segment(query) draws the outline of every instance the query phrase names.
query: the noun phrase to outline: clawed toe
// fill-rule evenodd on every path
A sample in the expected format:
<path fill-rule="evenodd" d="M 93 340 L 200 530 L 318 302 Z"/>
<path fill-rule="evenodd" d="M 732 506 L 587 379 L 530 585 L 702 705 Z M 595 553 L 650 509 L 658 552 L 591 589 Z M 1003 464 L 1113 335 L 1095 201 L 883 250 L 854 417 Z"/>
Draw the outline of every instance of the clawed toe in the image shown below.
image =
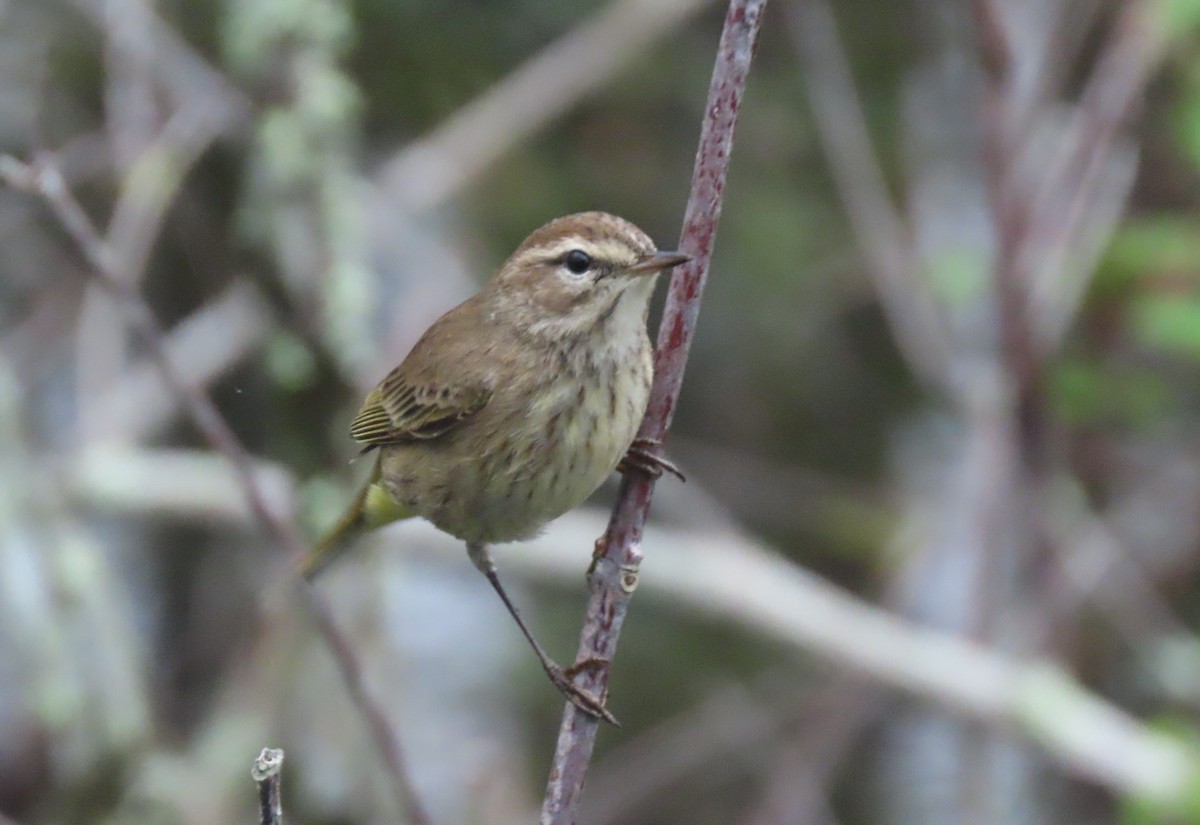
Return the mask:
<path fill-rule="evenodd" d="M 673 475 L 682 482 L 686 482 L 686 478 L 682 471 L 671 461 L 657 454 L 656 450 L 661 447 L 661 440 L 647 438 L 640 438 L 632 442 L 626 454 L 617 467 L 619 472 L 626 473 L 635 469 L 645 473 L 654 479 L 658 479 L 663 475 L 664 471 Z"/>
<path fill-rule="evenodd" d="M 573 705 L 585 713 L 608 723 L 616 727 L 620 726 L 618 720 L 605 706 L 604 701 L 573 684 L 573 677 L 584 670 L 607 665 L 605 661 L 590 657 L 564 669 L 556 665 L 549 667 L 546 671 L 551 681 Z"/>

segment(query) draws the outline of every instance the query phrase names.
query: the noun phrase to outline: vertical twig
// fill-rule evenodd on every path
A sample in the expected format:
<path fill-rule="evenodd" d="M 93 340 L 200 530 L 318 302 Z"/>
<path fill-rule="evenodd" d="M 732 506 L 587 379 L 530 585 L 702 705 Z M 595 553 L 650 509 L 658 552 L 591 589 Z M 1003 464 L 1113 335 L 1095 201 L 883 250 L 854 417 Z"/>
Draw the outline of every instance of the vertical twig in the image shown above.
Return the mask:
<path fill-rule="evenodd" d="M 1119 146 L 1120 132 L 1136 111 L 1165 43 L 1155 4 L 1139 0 L 1126 3 L 1086 80 L 1083 95 L 1074 115 L 1079 125 L 1066 156 L 1038 182 L 1024 179 L 1021 167 L 1029 142 L 1029 126 L 1015 97 L 1021 54 L 1004 5 L 996 0 L 977 0 L 975 7 L 981 53 L 987 81 L 984 103 L 984 154 L 997 248 L 992 277 L 996 293 L 1000 343 L 999 361 L 1009 385 L 1014 454 L 1019 457 L 1021 476 L 1036 488 L 1046 483 L 1051 468 L 1047 454 L 1048 422 L 1044 384 L 1047 365 L 1069 322 L 1090 272 L 1083 274 L 1084 283 L 1062 286 L 1061 260 L 1081 242 L 1080 229 L 1088 210 L 1097 211 L 1094 199 Z M 1059 292 L 1074 296 L 1055 308 L 1063 315 L 1038 326 L 1035 286 L 1038 276 L 1059 280 Z M 1014 488 L 1012 498 L 1023 511 L 1038 543 L 1045 544 L 1032 503 Z M 1033 101 L 1032 117 L 1039 115 L 1039 101 Z"/>
<path fill-rule="evenodd" d="M 307 554 L 307 546 L 292 522 L 272 510 L 254 471 L 252 459 L 207 393 L 181 375 L 168 351 L 164 335 L 148 305 L 120 271 L 114 251 L 73 196 L 56 167 L 46 159 L 28 166 L 9 156 L 0 156 L 0 179 L 15 188 L 41 195 L 91 266 L 92 276 L 118 306 L 131 329 L 147 347 L 147 354 L 207 442 L 230 462 L 239 486 L 256 519 L 277 545 L 297 562 Z M 416 825 L 424 825 L 430 821 L 420 805 L 403 759 L 398 737 L 381 706 L 367 690 L 358 658 L 349 640 L 340 631 L 327 604 L 298 574 L 294 577 L 297 596 L 330 651 L 352 701 L 364 719 L 375 744 L 381 753 L 399 809 Z"/>
<path fill-rule="evenodd" d="M 260 814 L 260 825 L 283 825 L 283 815 L 281 793 L 281 772 L 285 754 L 282 749 L 264 748 L 256 759 L 251 770 L 251 776 L 258 785 Z"/>
<path fill-rule="evenodd" d="M 681 387 L 688 351 L 698 315 L 720 213 L 734 130 L 767 0 L 731 0 L 718 48 L 679 246 L 693 260 L 677 269 L 672 279 L 657 339 L 654 386 L 639 436 L 660 441 L 669 429 Z M 606 534 L 598 544 L 577 660 L 611 662 L 637 578 L 642 556 L 640 542 L 653 492 L 653 478 L 637 475 L 625 476 Z M 541 815 L 542 825 L 570 825 L 574 820 L 595 741 L 599 721 L 566 704 Z M 608 667 L 585 668 L 575 679 L 579 686 L 599 697 L 607 693 Z"/>
<path fill-rule="evenodd" d="M 951 349 L 945 324 L 929 284 L 923 280 L 910 231 L 892 201 L 879 159 L 873 149 L 866 122 L 830 4 L 824 0 L 794 0 L 786 6 L 789 29 L 800 58 L 815 125 L 838 192 L 876 288 L 876 292 L 897 344 L 913 372 L 928 385 L 945 389 L 953 384 Z"/>

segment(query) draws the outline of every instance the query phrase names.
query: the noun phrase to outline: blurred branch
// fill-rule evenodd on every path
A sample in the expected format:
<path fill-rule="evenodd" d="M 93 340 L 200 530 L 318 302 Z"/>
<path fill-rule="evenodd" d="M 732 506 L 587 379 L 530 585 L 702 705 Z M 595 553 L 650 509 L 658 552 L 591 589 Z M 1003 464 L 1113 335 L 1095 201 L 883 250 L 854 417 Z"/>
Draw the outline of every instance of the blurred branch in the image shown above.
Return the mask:
<path fill-rule="evenodd" d="M 927 699 L 987 724 L 1015 727 L 1037 742 L 1067 770 L 1122 792 L 1140 794 L 1165 803 L 1179 803 L 1200 757 L 1173 737 L 1142 725 L 1119 709 L 1081 688 L 1059 664 L 1018 659 L 951 634 L 914 623 L 866 602 L 794 564 L 748 536 L 716 530 L 696 531 L 649 525 L 646 540 L 654 545 L 653 575 L 643 581 L 647 595 L 673 601 L 711 620 L 730 621 L 794 647 L 800 655 L 817 655 L 861 675 Z M 561 517 L 539 538 L 505 547 L 506 562 L 520 575 L 570 586 L 577 584 L 580 558 L 562 548 L 581 545 L 605 528 L 601 513 L 582 509 Z M 366 540 L 399 544 L 434 564 L 455 558 L 456 540 L 415 519 Z M 231 484 L 228 468 L 223 483 L 215 477 L 204 483 Z M 225 517 L 240 518 L 232 508 Z M 125 499 L 124 506 L 141 506 Z"/>
<path fill-rule="evenodd" d="M 1169 638 L 1186 638 L 1192 635 L 1187 625 L 1177 616 L 1148 573 L 1126 548 L 1108 520 L 1088 508 L 1085 495 L 1078 485 L 1067 482 L 1052 491 L 1053 499 L 1048 527 L 1053 543 L 1057 580 L 1047 588 L 1056 594 L 1047 622 L 1049 629 L 1069 615 L 1075 614 L 1083 603 L 1096 604 L 1132 649 L 1137 649 L 1148 641 Z"/>
<path fill-rule="evenodd" d="M 294 564 L 306 555 L 308 548 L 291 521 L 272 509 L 254 473 L 253 460 L 204 390 L 189 383 L 180 373 L 167 348 L 166 341 L 152 311 L 117 268 L 115 252 L 102 237 L 64 183 L 55 166 L 45 162 L 26 165 L 9 156 L 0 156 L 0 178 L 12 187 L 41 195 L 89 262 L 96 281 L 119 306 L 127 323 L 147 347 L 149 355 L 164 379 L 210 445 L 229 461 L 238 485 L 261 527 L 273 538 L 272 546 L 285 550 Z M 372 734 L 387 769 L 399 808 L 417 825 L 428 822 L 406 770 L 396 734 L 380 705 L 368 692 L 356 654 L 349 640 L 338 630 L 328 606 L 302 578 L 297 575 L 291 577 L 298 598 L 333 655 L 350 695 Z"/>
<path fill-rule="evenodd" d="M 145 33 L 151 45 L 136 44 L 139 54 L 145 54 L 147 67 L 152 70 L 156 81 L 166 90 L 177 110 L 200 101 L 208 101 L 221 133 L 233 132 L 245 126 L 253 109 L 249 98 L 202 58 L 184 39 L 159 17 L 145 0 L 71 0 L 71 4 L 101 29 L 107 31 L 113 18 L 121 19 Z M 128 48 L 131 44 L 124 40 L 117 40 L 112 44 L 115 49 Z"/>
<path fill-rule="evenodd" d="M 910 621 L 864 601 L 783 558 L 751 537 L 712 530 L 701 532 L 649 526 L 645 539 L 656 551 L 648 561 L 655 574 L 644 579 L 645 592 L 667 598 L 707 618 L 731 621 L 795 648 L 799 654 L 816 655 L 868 678 L 903 690 L 990 725 L 1014 727 L 1039 744 L 1066 770 L 1111 788 L 1167 804 L 1182 804 L 1200 760 L 1200 755 L 1175 738 L 1143 724 L 1082 686 L 1058 663 L 1017 658 L 959 636 Z M 581 511 L 559 518 L 544 536 L 504 548 L 509 568 L 543 579 L 551 577 L 566 584 L 577 582 L 579 558 L 562 549 L 595 534 L 602 522 L 598 515 Z M 429 525 L 413 521 L 388 529 L 405 545 L 435 561 L 454 557 L 446 551 L 453 543 Z"/>
<path fill-rule="evenodd" d="M 1080 103 L 1073 107 L 1043 94 L 1027 99 L 1020 90 L 1044 85 L 1021 80 L 1039 71 L 1036 51 L 1026 48 L 1026 30 L 1040 22 L 1035 18 L 1022 21 L 1014 5 L 991 0 L 979 0 L 974 4 L 977 40 L 987 83 L 983 101 L 983 157 L 995 244 L 991 281 L 995 296 L 999 343 L 997 357 L 1003 376 L 997 408 L 1009 423 L 1002 434 L 1005 451 L 1018 465 L 1004 490 L 1007 511 L 992 529 L 983 574 L 989 601 L 1055 614 L 1061 593 L 1046 586 L 1038 587 L 1039 603 L 1029 598 L 1026 584 L 1034 567 L 1055 552 L 1050 530 L 1051 508 L 1045 504 L 1054 476 L 1046 367 L 1073 321 L 1099 255 L 1124 209 L 1136 168 L 1136 152 L 1121 134 L 1140 102 L 1163 47 L 1158 4 L 1136 0 L 1123 4 L 1084 80 Z"/>
<path fill-rule="evenodd" d="M 68 480 L 71 495 L 90 506 L 116 509 L 131 515 L 188 519 L 207 522 L 222 521 L 243 527 L 254 524 L 255 515 L 228 470 L 228 461 L 213 451 L 164 448 L 117 447 L 111 444 L 86 447 L 71 460 L 72 472 Z M 253 470 L 257 484 L 272 511 L 286 512 L 294 490 L 292 478 L 284 468 L 272 463 L 256 461 Z M 171 484 L 162 484 L 161 479 L 171 479 Z"/>
<path fill-rule="evenodd" d="M 140 283 L 149 256 L 165 215 L 187 173 L 219 134 L 218 110 L 209 98 L 186 102 L 172 115 L 136 158 L 130 158 L 122 170 L 124 177 L 108 228 L 109 243 L 117 256 L 118 270 L 122 276 Z"/>
<path fill-rule="evenodd" d="M 1022 116 L 1024 103 L 1015 99 L 1015 78 L 1021 66 L 1015 63 L 1017 44 L 1007 18 L 1012 9 L 994 0 L 978 0 L 976 6 L 980 43 L 990 84 L 985 108 L 986 161 L 998 241 L 996 278 L 1001 310 L 1001 334 L 1006 363 L 1020 395 L 1026 395 L 1044 359 L 1060 341 L 1076 311 L 1079 299 L 1092 273 L 1088 266 L 1071 281 L 1062 277 L 1062 265 L 1094 226 L 1098 194 L 1107 191 L 1120 215 L 1132 176 L 1132 167 L 1125 172 L 1126 185 L 1114 188 L 1114 164 L 1120 173 L 1120 132 L 1139 106 L 1151 74 L 1164 52 L 1165 38 L 1158 4 L 1137 0 L 1125 3 L 1084 85 L 1084 91 L 1068 125 L 1061 150 L 1052 154 L 1030 139 L 1031 116 Z M 1054 309 L 1052 317 L 1034 317 L 1033 290 L 1042 290 L 1041 306 Z M 1104 221 L 1111 230 L 1115 216 Z M 1045 119 L 1046 111 L 1033 113 Z"/>
<path fill-rule="evenodd" d="M 202 388 L 223 374 L 261 344 L 272 328 L 263 320 L 271 316 L 270 308 L 255 288 L 243 281 L 238 281 L 175 326 L 163 336 L 168 355 L 177 367 L 181 378 L 193 387 Z M 149 359 L 145 362 L 132 364 L 102 394 L 86 399 L 81 411 L 83 440 L 137 440 L 153 436 L 169 423 L 180 405 L 180 398 L 163 380 L 158 366 Z"/>
<path fill-rule="evenodd" d="M 839 673 L 808 694 L 805 682 L 798 683 L 793 672 L 770 671 L 753 686 L 729 685 L 612 749 L 594 767 L 589 778 L 588 821 L 598 823 L 626 822 L 635 811 L 644 813 L 675 784 L 702 771 L 719 772 L 719 782 L 734 772 L 770 777 L 761 809 L 746 819 L 744 825 L 768 825 L 818 822 L 817 812 L 828 807 L 829 784 L 843 758 L 882 705 L 877 692 Z M 790 804 L 780 805 L 779 798 L 785 796 Z"/>
<path fill-rule="evenodd" d="M 911 235 L 893 204 L 879 160 L 875 155 L 846 55 L 843 51 L 832 10 L 825 0 L 794 0 L 786 5 L 790 34 L 800 56 L 817 130 L 837 188 L 874 281 L 876 290 L 897 344 L 910 367 L 926 384 L 952 390 L 954 367 L 947 333 L 928 283 L 922 278 Z"/>
<path fill-rule="evenodd" d="M 258 786 L 261 825 L 283 825 L 283 814 L 281 794 L 281 774 L 284 758 L 284 750 L 278 749 L 264 748 L 252 766 L 251 775 Z"/>
<path fill-rule="evenodd" d="M 160 121 L 159 103 L 154 90 L 154 76 L 151 66 L 153 47 L 149 34 L 145 9 L 121 0 L 110 0 L 105 7 L 105 62 L 104 81 L 105 129 L 108 135 L 115 167 L 122 173 L 127 172 L 132 163 L 139 158 L 153 140 Z"/>
<path fill-rule="evenodd" d="M 571 28 L 566 34 L 497 83 L 482 96 L 464 106 L 429 135 L 405 147 L 382 167 L 379 179 L 396 202 L 413 211 L 433 209 L 449 199 L 526 137 L 537 132 L 580 98 L 599 87 L 639 57 L 689 15 L 708 4 L 709 0 L 614 0 L 589 19 Z"/>
<path fill-rule="evenodd" d="M 696 519 L 712 515 L 714 497 L 736 514 L 739 522 L 770 530 L 798 531 L 830 540 L 840 547 L 874 553 L 894 531 L 898 520 L 898 503 L 883 490 L 868 484 L 857 483 L 809 468 L 764 459 L 745 451 L 673 434 L 671 451 L 676 460 L 687 469 L 690 477 L 704 485 L 690 484 L 680 488 L 681 493 L 696 501 L 696 507 L 680 514 L 668 513 L 671 518 L 685 519 L 694 524 Z M 655 507 L 663 505 L 660 494 Z"/>
<path fill-rule="evenodd" d="M 593 769 L 589 781 L 588 822 L 615 823 L 631 821 L 670 785 L 714 762 L 724 763 L 740 753 L 766 754 L 771 751 L 790 713 L 781 701 L 765 701 L 739 684 L 714 691 L 705 699 L 615 747 Z"/>
<path fill-rule="evenodd" d="M 1104 247 L 1117 217 L 1123 212 L 1136 167 L 1136 153 L 1128 152 L 1124 184 L 1116 193 L 1111 192 L 1112 164 L 1120 159 L 1120 133 L 1140 106 L 1152 73 L 1164 55 L 1166 40 L 1159 4 L 1137 0 L 1125 4 L 1087 82 L 1074 118 L 1074 151 L 1044 179 L 1031 204 L 1029 252 L 1034 258 L 1031 268 L 1037 279 L 1031 288 L 1056 278 L 1069 251 L 1081 244 L 1103 193 L 1114 206 L 1107 230 L 1095 246 Z M 1058 345 L 1077 309 L 1092 272 L 1090 265 L 1054 297 L 1059 299 L 1049 303 L 1056 314 L 1042 320 L 1038 330 L 1041 345 L 1048 350 Z"/>
<path fill-rule="evenodd" d="M 740 825 L 784 825 L 788 823 L 834 822 L 830 809 L 833 781 L 842 765 L 868 728 L 888 705 L 877 690 L 839 673 L 833 675 L 804 702 L 791 741 L 775 759 L 765 788 Z"/>
<path fill-rule="evenodd" d="M 654 367 L 655 379 L 638 437 L 661 442 L 670 428 L 698 315 L 721 209 L 735 126 L 765 9 L 766 0 L 731 0 L 717 50 L 679 247 L 692 258 L 673 273 L 658 333 Z M 590 593 L 576 661 L 598 660 L 607 664 L 612 661 L 630 600 L 637 585 L 642 554 L 640 544 L 654 489 L 654 478 L 633 473 L 624 477 L 607 531 L 597 545 L 589 580 Z M 576 812 L 594 746 L 599 721 L 567 703 L 562 721 L 541 816 L 542 825 L 564 825 L 575 822 Z M 574 681 L 593 696 L 606 697 L 609 668 L 585 668 Z"/>

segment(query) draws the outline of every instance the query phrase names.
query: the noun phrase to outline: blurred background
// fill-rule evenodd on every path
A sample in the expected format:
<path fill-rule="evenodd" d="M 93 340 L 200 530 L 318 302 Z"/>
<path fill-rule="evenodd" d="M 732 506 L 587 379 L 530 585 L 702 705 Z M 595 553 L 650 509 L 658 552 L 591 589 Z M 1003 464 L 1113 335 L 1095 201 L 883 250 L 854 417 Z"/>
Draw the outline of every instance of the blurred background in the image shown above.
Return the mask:
<path fill-rule="evenodd" d="M 668 451 L 690 478 L 658 484 L 642 576 L 613 670 L 609 704 L 624 726 L 602 730 L 579 821 L 590 824 L 1133 823 L 1196 821 L 1200 693 L 1196 584 L 1200 570 L 1200 8 L 1193 0 L 781 0 L 769 6 L 741 117 L 709 285 Z M 412 0 L 0 0 L 0 151 L 57 168 L 101 231 L 114 272 L 150 304 L 180 375 L 210 395 L 250 453 L 270 510 L 309 536 L 334 519 L 367 470 L 346 432 L 359 400 L 436 317 L 471 293 L 530 230 L 560 213 L 601 208 L 630 218 L 666 247 L 677 240 L 724 6 L 703 0 L 416 2 Z M 226 460 L 199 433 L 77 244 L 36 193 L 0 189 L 0 824 L 254 822 L 253 757 L 268 744 L 286 749 L 285 810 L 293 823 L 410 822 L 363 718 L 287 577 L 287 556 L 256 520 Z M 418 803 L 435 823 L 529 823 L 537 817 L 562 705 L 462 549 L 424 524 L 384 530 L 317 583 L 399 742 Z M 614 491 L 606 489 L 535 542 L 498 548 L 500 570 L 542 640 L 561 662 L 575 649 L 586 595 L 584 572 Z"/>

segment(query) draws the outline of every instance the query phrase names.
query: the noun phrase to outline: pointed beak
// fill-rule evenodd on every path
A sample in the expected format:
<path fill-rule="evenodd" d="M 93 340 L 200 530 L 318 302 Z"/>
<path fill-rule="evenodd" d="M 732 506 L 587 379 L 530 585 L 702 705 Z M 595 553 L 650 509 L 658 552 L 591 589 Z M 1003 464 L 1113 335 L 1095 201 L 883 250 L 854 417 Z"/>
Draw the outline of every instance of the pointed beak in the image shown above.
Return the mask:
<path fill-rule="evenodd" d="M 682 264 L 690 260 L 690 256 L 676 251 L 661 251 L 648 258 L 634 265 L 627 270 L 628 274 L 636 276 L 654 274 L 666 269 Z"/>

